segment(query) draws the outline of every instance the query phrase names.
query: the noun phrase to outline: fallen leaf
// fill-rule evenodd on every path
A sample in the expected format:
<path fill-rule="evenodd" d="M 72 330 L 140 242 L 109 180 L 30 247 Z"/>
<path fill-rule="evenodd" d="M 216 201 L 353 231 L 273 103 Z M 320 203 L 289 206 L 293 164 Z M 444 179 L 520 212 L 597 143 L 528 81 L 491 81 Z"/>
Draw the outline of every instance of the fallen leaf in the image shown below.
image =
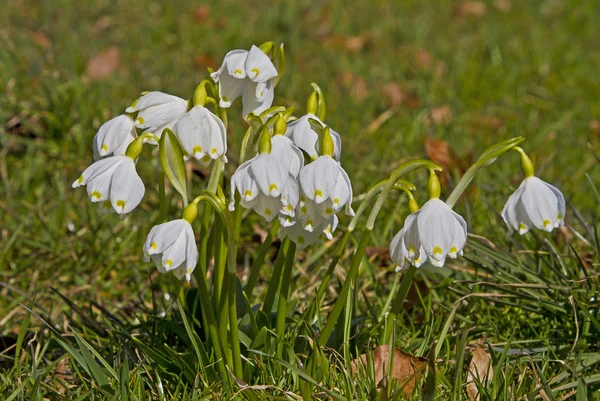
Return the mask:
<path fill-rule="evenodd" d="M 455 10 L 455 14 L 459 16 L 470 17 L 477 17 L 479 18 L 484 16 L 487 12 L 487 8 L 486 4 L 480 1 L 463 1 Z"/>
<path fill-rule="evenodd" d="M 354 99 L 359 100 L 365 100 L 368 96 L 368 86 L 364 78 L 357 74 L 351 71 L 346 70 L 342 73 L 341 78 L 341 85 L 350 90 L 350 94 Z"/>
<path fill-rule="evenodd" d="M 415 61 L 415 62 L 417 66 L 418 67 L 422 70 L 429 70 L 431 67 L 433 63 L 433 58 L 431 54 L 431 53 L 424 49 L 420 48 L 416 50 Z"/>
<path fill-rule="evenodd" d="M 500 11 L 505 13 L 509 12 L 512 8 L 512 5 L 511 0 L 494 0 L 493 4 L 496 9 Z"/>
<path fill-rule="evenodd" d="M 85 75 L 92 80 L 95 80 L 103 78 L 111 74 L 117 70 L 121 62 L 121 51 L 117 46 L 113 46 L 91 58 L 86 65 L 86 71 Z"/>
<path fill-rule="evenodd" d="M 431 110 L 430 116 L 427 116 L 425 120 L 426 124 L 430 124 L 432 119 L 434 124 L 439 125 L 445 125 L 450 123 L 453 120 L 452 109 L 447 105 L 436 107 Z"/>
<path fill-rule="evenodd" d="M 207 4 L 203 4 L 195 9 L 194 12 L 194 16 L 197 22 L 201 23 L 206 21 L 210 17 L 211 11 L 210 6 Z"/>
<path fill-rule="evenodd" d="M 265 230 L 259 225 L 258 224 L 254 224 L 253 227 L 254 234 L 255 234 L 260 243 L 264 243 L 269 233 Z"/>
<path fill-rule="evenodd" d="M 427 155 L 429 159 L 440 165 L 444 170 L 448 170 L 453 164 L 453 156 L 454 152 L 449 143 L 443 140 L 428 138 L 425 143 L 425 150 Z"/>
<path fill-rule="evenodd" d="M 387 261 L 388 263 L 390 259 L 389 248 L 387 247 L 379 247 L 367 246 L 365 249 L 365 253 L 369 259 L 370 258 L 374 257 L 381 260 L 382 264 L 387 264 Z"/>
<path fill-rule="evenodd" d="M 478 116 L 471 119 L 470 123 L 473 127 L 478 128 L 491 129 L 489 130 L 496 131 L 503 126 L 503 121 L 501 118 L 494 116 Z"/>
<path fill-rule="evenodd" d="M 420 102 L 414 93 L 406 90 L 399 84 L 395 82 L 390 82 L 385 84 L 381 88 L 381 90 L 388 100 L 389 104 L 391 108 L 395 109 L 402 105 L 406 103 L 410 109 L 418 108 L 420 106 Z"/>
<path fill-rule="evenodd" d="M 597 135 L 600 136 L 600 121 L 598 120 L 591 120 L 589 124 L 589 127 L 592 132 Z"/>
<path fill-rule="evenodd" d="M 31 31 L 30 35 L 33 41 L 41 47 L 45 49 L 47 49 L 51 47 L 51 41 L 47 35 L 42 32 L 37 32 Z"/>
<path fill-rule="evenodd" d="M 361 35 L 355 35 L 357 36 L 352 36 L 346 37 L 345 42 L 345 46 L 348 51 L 352 53 L 354 53 L 358 52 L 364 48 L 368 41 L 368 37 Z"/>
<path fill-rule="evenodd" d="M 213 56 L 205 54 L 199 54 L 193 57 L 193 63 L 196 68 L 204 70 L 208 67 L 210 67 L 214 69 L 218 68 L 218 62 Z"/>
<path fill-rule="evenodd" d="M 493 379 L 493 368 L 491 365 L 491 359 L 486 347 L 483 345 L 485 341 L 484 339 L 479 339 L 472 353 L 472 358 L 469 367 L 466 390 L 471 401 L 479 401 L 480 395 L 478 387 L 476 383 L 480 383 L 481 386 L 484 386 Z"/>
<path fill-rule="evenodd" d="M 404 396 L 408 398 L 413 391 L 417 382 L 426 366 L 427 358 L 413 356 L 397 348 L 393 349 L 393 360 L 388 345 L 382 345 L 375 348 L 372 352 L 375 376 L 375 381 L 378 387 L 383 389 L 386 393 L 388 382 L 388 374 L 391 358 L 392 366 L 392 371 L 391 378 L 396 381 L 399 386 L 403 386 Z M 362 373 L 366 373 L 367 361 L 367 354 L 362 354 L 358 359 L 352 361 L 352 369 L 357 374 L 360 368 Z"/>

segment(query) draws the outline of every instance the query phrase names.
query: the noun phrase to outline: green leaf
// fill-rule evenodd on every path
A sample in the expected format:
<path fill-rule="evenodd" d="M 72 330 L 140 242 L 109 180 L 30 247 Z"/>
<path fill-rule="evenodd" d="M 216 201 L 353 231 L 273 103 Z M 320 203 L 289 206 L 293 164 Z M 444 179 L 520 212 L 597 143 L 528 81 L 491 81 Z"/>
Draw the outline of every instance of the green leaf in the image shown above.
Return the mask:
<path fill-rule="evenodd" d="M 323 93 L 321 89 L 317 84 L 313 82 L 311 84 L 314 90 L 317 92 L 318 96 L 317 116 L 320 120 L 324 122 L 326 115 L 326 104 Z"/>
<path fill-rule="evenodd" d="M 182 197 L 184 206 L 187 206 L 186 176 L 182 149 L 175 135 L 171 130 L 167 128 L 163 132 L 159 144 L 159 150 L 160 160 L 165 174 L 173 186 Z"/>

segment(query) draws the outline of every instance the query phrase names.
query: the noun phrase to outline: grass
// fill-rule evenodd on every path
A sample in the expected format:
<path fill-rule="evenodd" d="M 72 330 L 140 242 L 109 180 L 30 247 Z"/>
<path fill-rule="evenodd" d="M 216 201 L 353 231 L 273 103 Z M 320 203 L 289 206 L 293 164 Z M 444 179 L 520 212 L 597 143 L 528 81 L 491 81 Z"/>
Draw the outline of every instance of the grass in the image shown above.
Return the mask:
<path fill-rule="evenodd" d="M 595 1 L 485 2 L 485 15 L 474 15 L 464 3 L 449 1 L 266 2 L 246 4 L 224 1 L 203 6 L 186 2 L 58 1 L 9 1 L 0 17 L 2 48 L 0 55 L 0 178 L 0 393 L 3 399 L 221 399 L 226 392 L 216 375 L 212 357 L 193 328 L 202 317 L 179 312 L 187 303 L 179 286 L 141 261 L 141 247 L 146 233 L 158 217 L 158 192 L 150 187 L 139 209 L 125 220 L 100 215 L 80 191 L 71 190 L 70 184 L 92 159 L 91 140 L 100 123 L 123 111 L 143 90 L 161 90 L 188 98 L 210 65 L 216 68 L 226 51 L 272 40 L 285 43 L 288 68 L 277 89 L 276 103 L 296 107 L 301 114 L 312 82 L 318 82 L 327 96 L 329 124 L 344 137 L 343 161 L 358 195 L 389 174 L 401 161 L 426 156 L 424 143 L 429 138 L 446 140 L 453 148 L 443 195 L 449 194 L 460 173 L 490 144 L 521 135 L 541 177 L 561 188 L 569 202 L 567 225 L 573 229 L 508 237 L 498 212 L 521 179 L 516 155 L 506 155 L 479 176 L 454 209 L 466 217 L 471 236 L 464 257 L 442 269 L 424 268 L 417 273 L 408 306 L 396 322 L 393 343 L 413 355 L 429 357 L 432 363 L 418 383 L 411 399 L 466 399 L 468 347 L 482 337 L 488 340 L 495 376 L 481 392 L 482 399 L 598 400 L 600 384 L 598 296 L 599 130 L 597 23 L 600 7 Z M 295 263 L 283 351 L 275 359 L 277 344 L 268 314 L 249 314 L 242 319 L 241 341 L 255 367 L 244 374 L 259 399 L 293 399 L 301 394 L 307 357 L 350 265 L 351 251 L 343 253 L 322 305 L 314 305 L 314 294 L 336 247 L 329 244 L 309 250 Z M 403 197 L 387 203 L 380 216 L 343 321 L 350 326 L 337 328 L 314 376 L 313 390 L 322 398 L 375 399 L 374 377 L 354 377 L 347 361 L 378 344 L 385 304 L 399 276 L 378 248 L 387 246 L 408 211 Z M 86 62 L 111 46 L 121 49 L 120 67 L 103 79 L 86 78 Z M 242 227 L 240 268 L 247 272 L 260 244 L 251 242 L 258 219 L 250 216 Z M 230 144 L 235 153 L 245 128 L 238 104 L 230 113 Z M 272 268 L 270 263 L 259 279 L 252 305 L 264 298 Z M 425 175 L 413 175 L 419 201 L 424 201 Z M 157 164 L 141 170 L 146 183 L 157 179 Z M 205 180 L 196 174 L 193 187 L 200 188 Z M 179 214 L 173 202 L 170 216 Z M 186 290 L 188 302 L 195 292 Z M 348 244 L 358 244 L 358 234 Z"/>

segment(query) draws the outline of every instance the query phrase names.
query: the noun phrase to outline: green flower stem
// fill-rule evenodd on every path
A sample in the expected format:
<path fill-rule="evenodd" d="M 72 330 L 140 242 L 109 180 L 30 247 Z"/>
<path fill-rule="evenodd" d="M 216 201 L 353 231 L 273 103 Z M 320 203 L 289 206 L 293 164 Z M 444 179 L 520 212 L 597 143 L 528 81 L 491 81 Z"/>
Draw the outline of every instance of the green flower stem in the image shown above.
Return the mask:
<path fill-rule="evenodd" d="M 225 293 L 221 295 L 218 305 L 218 325 L 219 335 L 222 340 L 228 338 L 229 309 L 228 306 L 229 297 L 228 294 L 229 289 L 228 282 L 231 279 L 228 273 L 223 279 L 222 283 Z M 233 358 L 232 360 L 233 355 L 232 348 L 229 346 L 224 345 L 224 351 L 228 367 L 234 367 Z M 215 297 L 213 292 L 213 303 Z"/>
<path fill-rule="evenodd" d="M 393 330 L 394 324 L 395 319 L 399 314 L 403 306 L 404 300 L 405 300 L 412 283 L 414 276 L 416 272 L 417 268 L 412 265 L 410 265 L 408 269 L 405 273 L 403 277 L 401 282 L 400 287 L 396 295 L 392 304 L 390 312 L 386 318 L 387 322 L 385 334 L 380 344 L 386 344 L 388 343 Z"/>
<path fill-rule="evenodd" d="M 165 174 L 163 170 L 161 170 L 158 177 L 159 185 L 159 190 L 160 210 L 159 221 L 164 222 L 167 220 L 168 214 L 168 202 L 166 197 L 165 184 Z"/>
<path fill-rule="evenodd" d="M 372 230 L 365 229 L 359 244 L 355 252 L 350 270 L 349 270 L 345 281 L 333 307 L 327 319 L 326 325 L 320 333 L 318 341 L 320 346 L 325 346 L 335 327 L 338 319 L 347 301 L 351 284 L 356 277 L 363 257 L 365 253 L 366 247 L 371 237 Z"/>
<path fill-rule="evenodd" d="M 229 311 L 229 322 L 231 338 L 231 345 L 233 360 L 233 370 L 236 377 L 241 378 L 243 377 L 243 372 L 240 347 L 238 325 L 237 311 L 236 292 L 237 275 L 234 269 L 232 272 L 232 264 L 234 268 L 237 266 L 236 258 L 237 254 L 237 241 L 232 241 L 231 236 L 228 242 L 229 254 L 228 258 L 229 262 L 228 285 Z"/>
<path fill-rule="evenodd" d="M 223 358 L 223 347 L 218 333 L 217 324 L 209 293 L 205 274 L 199 269 L 195 269 L 194 274 L 198 287 L 198 291 L 201 305 L 209 305 L 202 308 L 203 314 L 206 318 L 207 324 L 204 328 L 206 338 L 213 344 L 213 348 L 217 359 L 217 369 L 225 382 L 229 376 L 225 365 L 225 361 Z"/>
<path fill-rule="evenodd" d="M 274 265 L 273 270 L 262 309 L 268 316 L 271 313 L 274 301 L 280 282 L 280 276 L 281 276 L 285 259 L 285 254 L 287 251 L 290 242 L 287 236 L 282 242 L 279 249 Z"/>
<path fill-rule="evenodd" d="M 265 258 L 272 244 L 274 238 L 280 226 L 279 219 L 274 219 L 271 229 L 260 248 L 258 254 L 251 267 L 250 275 L 244 289 L 250 300 L 254 288 L 258 280 L 260 270 L 264 264 Z"/>
<path fill-rule="evenodd" d="M 215 219 L 212 230 L 213 231 L 212 236 L 214 240 L 214 264 L 212 282 L 212 298 L 214 307 L 217 308 L 221 302 L 221 296 L 225 270 L 225 264 L 226 260 L 222 258 L 223 238 L 223 224 L 219 219 Z"/>
<path fill-rule="evenodd" d="M 287 314 L 287 309 L 289 298 L 291 280 L 292 270 L 294 264 L 296 253 L 296 245 L 294 242 L 290 242 L 285 257 L 285 265 L 281 281 L 281 286 L 279 294 L 278 307 L 276 321 L 276 332 L 278 340 L 277 354 L 278 358 L 283 358 L 283 351 L 284 343 L 283 341 L 285 333 L 285 321 Z"/>
<path fill-rule="evenodd" d="M 500 156 L 506 152 L 514 148 L 525 139 L 521 137 L 516 137 L 493 145 L 485 150 L 476 163 L 471 166 L 465 173 L 452 192 L 446 199 L 446 204 L 452 208 L 456 203 L 469 184 L 473 179 L 479 170 L 490 165 Z"/>

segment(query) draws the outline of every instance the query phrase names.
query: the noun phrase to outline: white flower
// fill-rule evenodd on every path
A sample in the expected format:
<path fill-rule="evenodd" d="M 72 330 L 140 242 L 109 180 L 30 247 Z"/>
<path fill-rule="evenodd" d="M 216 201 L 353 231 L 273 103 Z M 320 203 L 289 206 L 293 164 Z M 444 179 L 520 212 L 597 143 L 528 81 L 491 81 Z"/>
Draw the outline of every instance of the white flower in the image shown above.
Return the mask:
<path fill-rule="evenodd" d="M 103 202 L 102 206 L 106 205 L 105 201 L 110 200 L 113 209 L 120 215 L 127 214 L 139 204 L 144 195 L 145 190 L 144 185 L 141 179 L 137 174 L 134 161 L 127 156 L 112 156 L 98 161 L 89 166 L 72 185 L 73 189 L 86 184 L 88 194 L 92 202 Z"/>
<path fill-rule="evenodd" d="M 302 152 L 289 138 L 282 135 L 274 135 L 271 139 L 272 148 L 270 153 L 282 164 L 283 164 L 294 177 L 298 176 L 301 169 L 304 165 L 304 156 Z"/>
<path fill-rule="evenodd" d="M 442 267 L 447 256 L 454 258 L 462 254 L 462 249 L 466 243 L 467 233 L 467 226 L 465 220 L 447 205 L 436 197 L 426 202 L 421 209 L 407 217 L 404 227 L 392 242 L 393 248 L 391 254 L 397 264 L 403 254 L 414 266 L 419 267 L 424 261 L 426 256 L 429 260 L 434 266 Z"/>
<path fill-rule="evenodd" d="M 230 211 L 234 209 L 234 197 L 236 188 L 241 196 L 241 205 L 246 208 L 252 208 L 269 222 L 279 213 L 290 216 L 294 216 L 294 210 L 298 202 L 299 194 L 297 182 L 285 166 L 278 161 L 274 156 L 268 153 L 262 153 L 240 165 L 231 179 L 231 202 L 229 206 Z"/>
<path fill-rule="evenodd" d="M 319 156 L 319 134 L 313 129 L 309 120 L 312 119 L 318 122 L 324 128 L 327 126 L 315 115 L 309 113 L 292 122 L 288 123 L 285 135 L 291 139 L 295 144 L 298 147 L 304 151 L 314 160 Z M 331 135 L 334 145 L 334 151 L 333 155 L 335 159 L 339 160 L 340 157 L 342 144 L 340 135 L 331 129 Z"/>
<path fill-rule="evenodd" d="M 180 117 L 186 113 L 188 108 L 188 101 L 178 97 L 157 91 L 152 91 L 144 94 L 125 110 L 128 114 L 138 112 L 135 122 L 136 127 L 142 129 L 146 132 L 152 133 L 160 138 L 164 129 L 168 128 L 172 129 Z M 148 142 L 155 142 L 152 139 Z"/>
<path fill-rule="evenodd" d="M 502 212 L 502 216 L 509 228 L 511 233 L 516 229 L 520 234 L 524 234 L 534 227 L 550 232 L 555 228 L 564 224 L 564 219 L 566 210 L 564 196 L 558 189 L 551 185 L 532 175 L 524 180 L 516 191 L 511 195 L 506 203 Z"/>
<path fill-rule="evenodd" d="M 174 131 L 180 142 L 182 147 L 187 154 L 195 158 L 200 162 L 204 164 L 216 159 L 220 158 L 223 162 L 227 162 L 226 154 L 227 148 L 226 129 L 223 122 L 215 115 L 203 106 L 197 105 L 179 119 L 176 124 Z"/>
<path fill-rule="evenodd" d="M 323 220 L 321 224 L 311 231 L 305 229 L 293 219 L 289 217 L 280 217 L 280 221 L 281 227 L 279 236 L 282 238 L 289 237 L 293 242 L 297 244 L 298 249 L 303 249 L 316 242 L 323 242 L 327 239 L 333 239 L 332 235 L 338 224 L 338 217 L 334 215 L 328 220 Z"/>
<path fill-rule="evenodd" d="M 242 96 L 243 108 L 243 116 L 253 113 L 258 115 L 271 106 L 274 96 L 274 79 L 278 74 L 277 70 L 267 55 L 255 45 L 249 51 L 243 50 L 234 50 L 227 53 L 219 70 L 211 74 L 212 79 L 219 84 L 220 107 L 228 108 L 238 97 Z"/>
<path fill-rule="evenodd" d="M 327 218 L 336 213 L 345 205 L 345 211 L 347 215 L 353 216 L 354 212 L 351 207 L 352 199 L 352 190 L 351 183 L 347 174 L 340 164 L 334 160 L 331 156 L 324 155 L 319 157 L 314 161 L 308 164 L 301 169 L 299 177 L 300 186 L 307 199 L 315 201 L 318 211 L 322 216 Z"/>
<path fill-rule="evenodd" d="M 414 266 L 418 268 L 426 261 L 427 257 L 425 252 L 422 246 L 420 248 L 418 254 L 414 254 L 410 257 L 404 241 L 404 227 L 394 237 L 390 245 L 389 249 L 391 260 L 397 265 L 399 269 L 403 268 L 408 259 Z"/>
<path fill-rule="evenodd" d="M 153 227 L 147 237 L 144 247 L 144 257 L 145 261 L 153 260 L 156 264 L 158 271 L 162 273 L 173 271 L 176 276 L 180 279 L 185 276 L 188 282 L 191 278 L 191 274 L 195 268 L 198 260 L 198 252 L 192 228 L 189 222 L 183 219 L 178 219 L 161 224 Z"/>
<path fill-rule="evenodd" d="M 124 155 L 128 146 L 137 136 L 136 129 L 132 118 L 127 115 L 121 115 L 104 123 L 99 129 L 94 138 L 93 144 L 94 154 L 94 159 L 97 160 L 101 157 Z"/>

